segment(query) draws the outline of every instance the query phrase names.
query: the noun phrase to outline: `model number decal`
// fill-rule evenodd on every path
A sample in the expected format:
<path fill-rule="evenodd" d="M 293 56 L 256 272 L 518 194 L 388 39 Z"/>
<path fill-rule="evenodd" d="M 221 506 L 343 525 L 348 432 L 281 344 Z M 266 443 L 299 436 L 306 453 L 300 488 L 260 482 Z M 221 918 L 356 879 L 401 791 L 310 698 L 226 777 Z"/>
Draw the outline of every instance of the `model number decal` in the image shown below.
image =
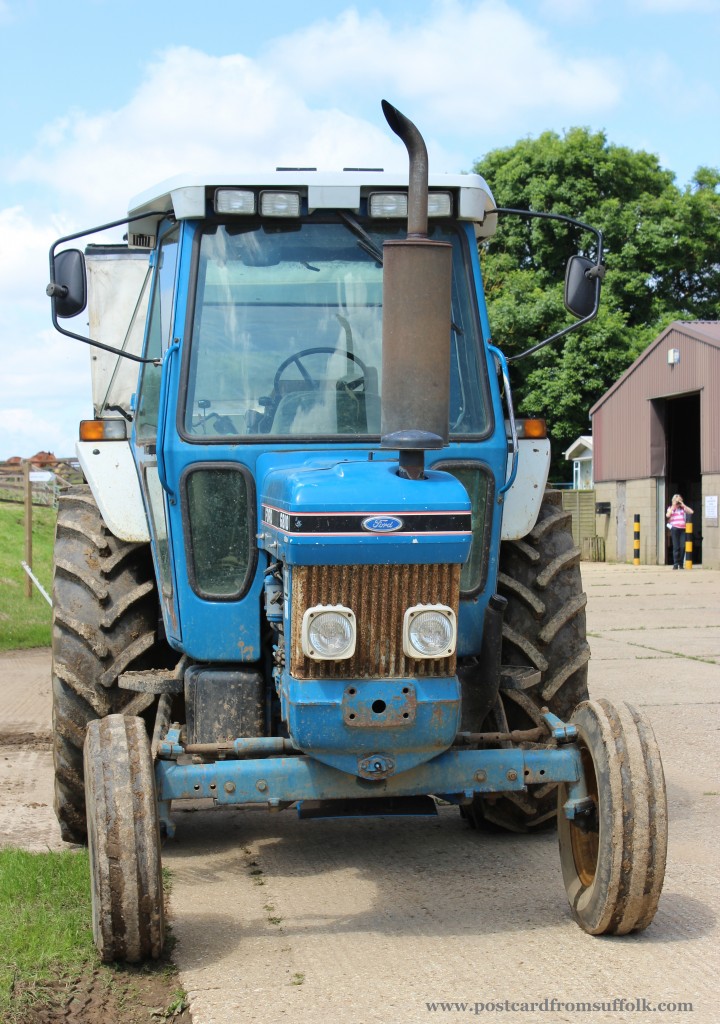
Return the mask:
<path fill-rule="evenodd" d="M 263 505 L 263 520 L 266 525 L 276 527 L 285 532 L 290 532 L 290 517 L 289 513 L 275 509 L 267 505 Z"/>

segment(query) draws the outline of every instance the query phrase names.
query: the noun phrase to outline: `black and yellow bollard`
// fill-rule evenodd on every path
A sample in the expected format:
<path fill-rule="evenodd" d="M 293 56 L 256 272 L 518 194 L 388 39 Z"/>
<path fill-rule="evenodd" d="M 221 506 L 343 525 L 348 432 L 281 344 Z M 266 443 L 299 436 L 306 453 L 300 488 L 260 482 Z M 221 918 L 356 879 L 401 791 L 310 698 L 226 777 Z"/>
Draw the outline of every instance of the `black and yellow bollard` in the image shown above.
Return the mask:
<path fill-rule="evenodd" d="M 634 537 L 633 546 L 634 550 L 633 565 L 640 565 L 640 514 L 634 514 Z"/>
<path fill-rule="evenodd" d="M 684 568 L 690 570 L 693 566 L 693 531 L 692 516 L 688 514 L 686 520 L 685 530 L 686 534 L 685 547 L 685 555 Z"/>

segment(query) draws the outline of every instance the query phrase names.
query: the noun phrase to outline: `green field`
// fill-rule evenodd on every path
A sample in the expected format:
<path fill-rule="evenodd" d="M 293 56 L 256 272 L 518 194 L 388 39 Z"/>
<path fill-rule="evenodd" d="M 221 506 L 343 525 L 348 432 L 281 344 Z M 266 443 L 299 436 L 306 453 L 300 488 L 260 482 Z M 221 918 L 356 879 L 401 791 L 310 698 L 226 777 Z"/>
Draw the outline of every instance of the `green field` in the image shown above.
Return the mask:
<path fill-rule="evenodd" d="M 20 563 L 24 560 L 24 506 L 4 503 L 0 505 L 0 651 L 51 645 L 51 609 L 42 594 L 33 586 L 33 594 L 29 600 L 25 595 L 26 575 Z M 33 571 L 47 592 L 51 593 L 52 577 L 52 554 L 56 515 L 55 510 L 42 507 L 33 507 Z"/>

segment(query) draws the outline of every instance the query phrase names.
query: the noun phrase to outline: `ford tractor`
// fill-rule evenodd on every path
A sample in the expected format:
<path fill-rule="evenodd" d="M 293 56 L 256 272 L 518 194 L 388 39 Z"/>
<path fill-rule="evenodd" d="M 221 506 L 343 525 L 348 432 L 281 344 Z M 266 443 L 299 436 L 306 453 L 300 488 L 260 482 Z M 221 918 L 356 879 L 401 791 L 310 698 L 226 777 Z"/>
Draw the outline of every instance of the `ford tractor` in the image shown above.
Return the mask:
<path fill-rule="evenodd" d="M 300 815 L 431 813 L 452 804 L 476 830 L 532 831 L 557 822 L 562 870 L 572 913 L 586 932 L 624 934 L 648 926 L 661 896 L 666 846 L 666 800 L 661 761 L 650 725 L 633 706 L 588 697 L 585 610 L 577 547 L 558 493 L 546 490 L 550 450 L 543 420 L 515 417 L 506 356 L 491 340 L 478 251 L 505 215 L 566 220 L 592 241 L 589 255 L 568 256 L 564 301 L 573 319 L 553 340 L 596 316 L 603 274 L 601 233 L 562 215 L 498 209 L 480 175 L 429 175 L 426 146 L 413 122 L 384 102 L 385 119 L 407 148 L 407 168 L 397 173 L 359 166 L 332 173 L 288 166 L 264 175 L 223 174 L 173 179 L 131 201 L 127 218 L 60 239 L 50 249 L 50 294 L 54 327 L 91 345 L 93 417 L 80 424 L 77 454 L 86 481 L 60 500 L 55 547 L 53 637 L 55 808 L 65 841 L 89 844 L 94 937 L 102 959 L 135 962 L 160 956 L 165 938 L 160 840 L 174 834 L 173 805 L 189 799 L 297 810 Z M 127 224 L 126 244 L 70 245 L 75 239 Z M 87 309 L 88 329 L 73 320 Z"/>

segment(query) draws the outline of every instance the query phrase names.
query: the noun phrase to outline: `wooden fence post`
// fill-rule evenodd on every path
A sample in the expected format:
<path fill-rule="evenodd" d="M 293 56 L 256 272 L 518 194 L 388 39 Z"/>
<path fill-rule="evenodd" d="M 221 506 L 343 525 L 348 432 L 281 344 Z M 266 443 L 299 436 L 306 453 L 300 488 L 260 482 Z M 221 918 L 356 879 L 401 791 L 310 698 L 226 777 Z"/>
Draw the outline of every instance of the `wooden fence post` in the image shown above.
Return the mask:
<path fill-rule="evenodd" d="M 25 535 L 24 544 L 24 560 L 32 570 L 32 483 L 30 477 L 31 462 L 25 461 L 23 465 L 24 505 L 24 531 Z M 25 595 L 27 599 L 32 599 L 33 593 L 33 586 L 30 577 L 26 575 L 25 586 Z"/>

